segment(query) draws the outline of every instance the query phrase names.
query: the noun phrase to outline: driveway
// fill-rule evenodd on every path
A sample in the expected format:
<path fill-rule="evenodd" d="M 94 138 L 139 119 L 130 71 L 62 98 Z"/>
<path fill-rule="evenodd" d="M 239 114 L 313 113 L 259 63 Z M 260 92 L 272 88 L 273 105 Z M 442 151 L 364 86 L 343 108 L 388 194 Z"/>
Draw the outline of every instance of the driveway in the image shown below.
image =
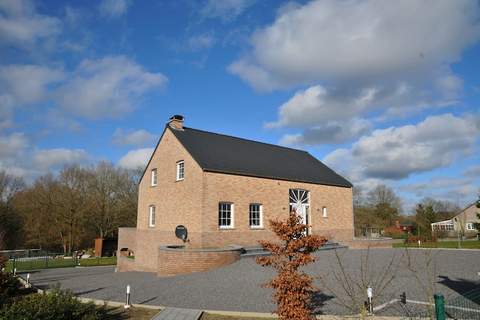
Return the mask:
<path fill-rule="evenodd" d="M 426 301 L 430 287 L 434 286 L 434 291 L 452 297 L 480 286 L 480 250 L 414 250 L 388 249 L 356 250 L 338 249 L 316 253 L 316 262 L 306 268 L 307 273 L 315 277 L 316 286 L 323 291 L 315 295 L 314 302 L 318 313 L 329 314 L 344 314 L 349 312 L 346 306 L 350 304 L 346 291 L 356 290 L 356 284 L 363 282 L 378 286 L 383 280 L 385 287 L 380 297 L 375 302 L 376 306 L 397 297 L 405 291 L 409 300 Z M 47 269 L 31 273 L 31 280 L 35 285 L 45 288 L 58 284 L 64 289 L 69 289 L 79 296 L 105 300 L 124 301 L 126 285 L 132 286 L 132 303 L 210 310 L 246 311 L 257 312 L 271 312 L 275 309 L 271 299 L 272 290 L 262 287 L 274 274 L 271 270 L 258 266 L 253 258 L 244 258 L 234 264 L 211 271 L 167 278 L 158 278 L 154 273 L 134 272 L 114 273 L 114 267 L 102 267 Z M 397 314 L 401 312 L 395 306 L 382 310 L 383 314 Z M 339 259 L 349 279 L 340 280 L 343 269 L 339 265 Z"/>

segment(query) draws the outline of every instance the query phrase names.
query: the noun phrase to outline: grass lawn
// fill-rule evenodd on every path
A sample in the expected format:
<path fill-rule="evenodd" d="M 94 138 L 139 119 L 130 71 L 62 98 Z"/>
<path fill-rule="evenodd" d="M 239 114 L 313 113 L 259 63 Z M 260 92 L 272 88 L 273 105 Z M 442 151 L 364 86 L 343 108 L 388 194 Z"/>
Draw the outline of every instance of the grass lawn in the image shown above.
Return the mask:
<path fill-rule="evenodd" d="M 219 315 L 215 314 L 203 313 L 203 314 L 200 320 L 272 320 L 277 318 L 256 317 L 249 317 L 229 316 Z"/>
<path fill-rule="evenodd" d="M 424 248 L 448 248 L 457 249 L 458 247 L 458 241 L 437 241 L 439 242 L 427 243 L 422 243 L 421 247 Z M 462 241 L 461 244 L 461 248 L 466 249 L 480 249 L 480 241 L 476 240 L 472 240 L 474 241 Z M 418 244 L 412 243 L 408 244 L 400 243 L 394 243 L 393 246 L 394 248 L 413 247 L 418 247 Z"/>
<path fill-rule="evenodd" d="M 15 267 L 17 268 L 17 272 L 24 271 L 39 269 L 54 268 L 58 268 L 78 266 L 73 259 L 66 259 L 60 258 L 47 260 L 42 258 L 37 260 L 20 261 L 16 261 Z M 100 258 L 92 258 L 80 259 L 80 266 L 88 267 L 88 266 L 111 265 L 116 265 L 116 257 L 102 257 Z M 13 268 L 13 260 L 8 260 L 6 267 L 7 272 L 11 272 Z"/>

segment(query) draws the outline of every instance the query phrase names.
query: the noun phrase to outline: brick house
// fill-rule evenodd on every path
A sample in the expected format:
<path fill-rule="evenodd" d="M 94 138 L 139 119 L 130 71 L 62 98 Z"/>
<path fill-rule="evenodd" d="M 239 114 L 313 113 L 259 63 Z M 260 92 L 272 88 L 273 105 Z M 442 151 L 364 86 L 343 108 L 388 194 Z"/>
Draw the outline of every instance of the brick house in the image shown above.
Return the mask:
<path fill-rule="evenodd" d="M 139 185 L 139 196 L 137 222 L 137 228 L 120 228 L 118 248 L 133 250 L 135 257 L 135 270 L 157 271 L 159 246 L 170 244 L 183 244 L 174 234 L 176 226 L 183 225 L 188 229 L 188 246 L 192 248 L 217 248 L 229 245 L 258 246 L 258 240 L 275 240 L 273 233 L 268 228 L 268 219 L 285 218 L 290 210 L 295 209 L 309 227 L 309 232 L 342 242 L 351 241 L 353 236 L 352 184 L 305 151 L 184 127 L 183 116 L 172 116 L 167 124 L 149 161 Z"/>

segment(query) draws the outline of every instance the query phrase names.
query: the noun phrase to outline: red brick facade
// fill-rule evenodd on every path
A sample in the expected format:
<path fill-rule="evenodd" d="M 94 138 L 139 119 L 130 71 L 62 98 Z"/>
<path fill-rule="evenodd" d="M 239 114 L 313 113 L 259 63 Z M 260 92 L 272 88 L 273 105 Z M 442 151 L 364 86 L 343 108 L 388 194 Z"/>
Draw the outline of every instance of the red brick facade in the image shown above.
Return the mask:
<path fill-rule="evenodd" d="M 188 230 L 188 248 L 221 248 L 229 245 L 258 246 L 258 240 L 274 240 L 274 235 L 268 228 L 268 220 L 286 218 L 289 210 L 289 189 L 299 189 L 308 190 L 310 195 L 309 209 L 311 232 L 338 241 L 351 241 L 353 237 L 352 189 L 348 187 L 341 187 L 237 175 L 206 172 L 200 167 L 171 131 L 178 130 L 178 122 L 175 128 L 167 127 L 147 167 L 139 186 L 139 202 L 136 228 L 120 228 L 118 249 L 129 248 L 135 252 L 135 268 L 140 271 L 158 272 L 164 274 L 172 274 L 170 264 L 162 259 L 172 253 L 159 252 L 159 246 L 183 243 L 175 237 L 174 230 L 177 225 L 184 225 Z M 218 210 L 219 202 L 228 202 L 234 205 L 234 224 L 232 229 L 219 229 Z M 251 228 L 249 224 L 249 207 L 252 203 L 261 204 L 263 212 L 263 228 Z M 198 266 L 193 266 L 194 252 L 183 255 L 185 270 L 201 269 L 209 262 L 197 259 Z M 176 182 L 176 169 L 178 161 L 183 161 L 185 169 L 185 178 Z M 230 259 L 216 253 L 211 255 L 207 260 L 216 261 L 217 266 Z M 155 226 L 149 226 L 149 206 L 155 206 Z M 157 186 L 151 186 L 151 173 L 154 168 L 157 173 Z M 328 211 L 328 215 L 324 217 L 323 208 Z"/>

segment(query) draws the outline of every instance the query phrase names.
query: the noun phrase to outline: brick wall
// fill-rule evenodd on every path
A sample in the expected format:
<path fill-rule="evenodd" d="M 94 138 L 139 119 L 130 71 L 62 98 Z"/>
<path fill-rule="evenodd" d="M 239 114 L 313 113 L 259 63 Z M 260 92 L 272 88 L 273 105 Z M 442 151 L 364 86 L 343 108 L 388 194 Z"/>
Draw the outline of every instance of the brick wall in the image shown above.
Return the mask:
<path fill-rule="evenodd" d="M 310 222 L 313 234 L 322 235 L 338 241 L 347 241 L 353 239 L 353 222 L 352 189 L 348 188 L 278 180 L 235 175 L 205 172 L 203 213 L 202 218 L 202 246 L 209 246 L 233 244 L 250 246 L 258 244 L 258 240 L 275 240 L 273 233 L 268 230 L 268 219 L 285 219 L 289 211 L 289 189 L 299 188 L 310 191 Z M 220 201 L 232 202 L 234 206 L 234 228 L 225 230 L 218 227 L 218 205 Z M 263 219 L 264 226 L 263 230 L 249 228 L 249 203 L 260 203 L 263 207 Z M 327 218 L 322 217 L 322 207 L 327 207 Z"/>
<path fill-rule="evenodd" d="M 191 250 L 160 248 L 158 254 L 158 276 L 171 276 L 189 273 L 206 271 L 226 265 L 230 264 L 236 261 L 240 258 L 240 249 L 232 250 Z"/>

